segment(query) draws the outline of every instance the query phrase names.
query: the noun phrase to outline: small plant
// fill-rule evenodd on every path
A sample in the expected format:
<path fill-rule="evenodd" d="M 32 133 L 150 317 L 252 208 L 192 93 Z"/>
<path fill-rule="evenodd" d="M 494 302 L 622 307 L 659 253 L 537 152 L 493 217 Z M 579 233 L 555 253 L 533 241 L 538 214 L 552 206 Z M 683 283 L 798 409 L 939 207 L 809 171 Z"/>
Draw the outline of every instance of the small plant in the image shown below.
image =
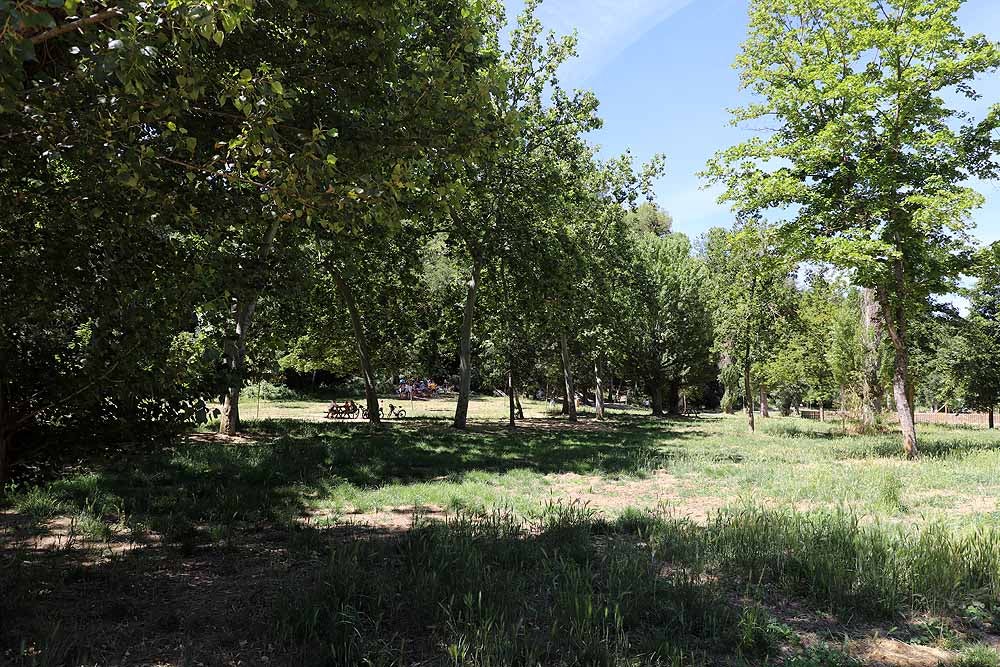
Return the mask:
<path fill-rule="evenodd" d="M 958 659 L 954 664 L 957 667 L 1000 667 L 1000 655 L 995 649 L 983 644 L 978 644 L 966 648 L 962 650 Z"/>
<path fill-rule="evenodd" d="M 912 625 L 915 635 L 910 641 L 914 644 L 935 646 L 941 648 L 955 650 L 960 644 L 961 637 L 944 619 L 933 618 L 926 621 L 919 622 Z"/>
<path fill-rule="evenodd" d="M 650 512 L 632 507 L 628 507 L 620 514 L 614 523 L 614 527 L 619 531 L 629 534 L 633 534 L 644 538 L 648 538 L 657 522 L 656 516 Z"/>
<path fill-rule="evenodd" d="M 862 662 L 840 650 L 827 644 L 822 643 L 810 647 L 799 653 L 784 660 L 779 664 L 783 667 L 861 667 Z"/>
<path fill-rule="evenodd" d="M 789 627 L 776 621 L 762 608 L 754 604 L 743 609 L 737 625 L 737 649 L 740 654 L 750 657 L 756 657 L 765 658 L 774 654 L 782 643 L 791 641 L 795 639 L 795 632 Z"/>
<path fill-rule="evenodd" d="M 113 537 L 113 532 L 110 526 L 100 517 L 89 511 L 83 511 L 77 516 L 75 524 L 76 530 L 79 535 L 87 540 L 107 542 Z"/>
<path fill-rule="evenodd" d="M 40 487 L 32 487 L 21 493 L 14 493 L 13 508 L 17 513 L 25 514 L 36 524 L 51 518 L 58 514 L 63 508 L 62 504 L 59 499 L 51 490 Z"/>
<path fill-rule="evenodd" d="M 879 506 L 892 513 L 901 513 L 908 510 L 902 500 L 903 483 L 897 473 L 893 472 L 888 472 L 879 480 L 878 484 L 876 501 Z"/>

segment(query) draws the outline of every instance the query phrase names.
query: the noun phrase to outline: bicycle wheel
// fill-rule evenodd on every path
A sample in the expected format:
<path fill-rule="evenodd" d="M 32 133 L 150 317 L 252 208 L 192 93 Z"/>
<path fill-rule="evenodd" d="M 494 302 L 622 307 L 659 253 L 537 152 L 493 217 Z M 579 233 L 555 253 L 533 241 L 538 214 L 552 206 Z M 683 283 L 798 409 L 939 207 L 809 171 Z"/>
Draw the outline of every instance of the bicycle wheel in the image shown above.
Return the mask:
<path fill-rule="evenodd" d="M 396 417 L 400 419 L 405 418 L 406 414 L 405 410 L 401 409 L 398 409 L 396 413 Z"/>

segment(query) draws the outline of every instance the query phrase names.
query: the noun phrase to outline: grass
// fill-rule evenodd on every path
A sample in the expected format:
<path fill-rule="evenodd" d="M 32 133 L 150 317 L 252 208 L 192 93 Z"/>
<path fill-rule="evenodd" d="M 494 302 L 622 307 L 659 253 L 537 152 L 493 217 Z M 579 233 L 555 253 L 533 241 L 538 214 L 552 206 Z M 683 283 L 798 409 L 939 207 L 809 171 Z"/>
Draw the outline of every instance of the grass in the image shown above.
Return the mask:
<path fill-rule="evenodd" d="M 986 431 L 922 426 L 923 457 L 907 463 L 894 435 L 848 436 L 838 426 L 790 418 L 765 420 L 757 434 L 747 435 L 739 418 L 656 420 L 625 412 L 602 424 L 585 420 L 578 426 L 544 415 L 547 405 L 527 403 L 528 421 L 507 430 L 503 400 L 474 401 L 470 432 L 456 432 L 434 412 L 449 406 L 428 400 L 424 416 L 397 421 L 374 433 L 364 425 L 311 420 L 322 403 L 261 401 L 266 419 L 249 423 L 250 439 L 230 443 L 203 434 L 159 449 L 123 446 L 43 479 L 23 480 L 5 493 L 1 541 L 0 661 L 15 664 L 105 663 L 113 648 L 139 640 L 130 662 L 217 663 L 442 665 L 573 664 L 616 665 L 733 664 L 854 665 L 860 657 L 845 636 L 881 635 L 951 650 L 961 665 L 995 665 L 987 643 L 1000 625 L 1000 436 Z"/>
<path fill-rule="evenodd" d="M 387 435 L 358 434 L 347 425 L 324 423 L 314 426 L 280 420 L 282 414 L 321 420 L 322 404 L 302 402 L 293 404 L 263 403 L 262 414 L 274 415 L 258 423 L 264 432 L 331 446 L 334 459 L 348 456 L 339 445 L 347 436 L 353 442 L 347 447 L 361 456 L 345 462 L 344 475 L 332 475 L 329 487 L 314 506 L 337 512 L 370 512 L 393 507 L 486 508 L 504 500 L 524 510 L 545 500 L 549 494 L 564 495 L 568 490 L 597 504 L 623 490 L 634 495 L 635 504 L 652 506 L 665 499 L 682 506 L 696 497 L 728 500 L 745 496 L 806 507 L 847 505 L 861 513 L 891 516 L 906 522 L 946 520 L 964 525 L 1000 524 L 1000 438 L 986 431 L 929 425 L 920 427 L 924 455 L 916 464 L 903 461 L 895 435 L 845 436 L 838 425 L 790 418 L 765 420 L 757 435 L 747 436 L 741 419 L 711 417 L 667 423 L 650 421 L 633 414 L 619 415 L 612 430 L 545 433 L 531 426 L 547 423 L 545 403 L 525 401 L 530 426 L 514 436 L 499 428 L 506 415 L 503 399 L 481 399 L 472 403 L 472 416 L 493 430 L 465 435 L 453 433 L 446 425 L 454 403 L 437 399 L 416 402 L 409 408 L 418 418 L 403 420 Z M 672 487 L 665 495 L 661 484 L 627 485 L 627 481 L 666 472 Z M 599 493 L 586 492 L 595 483 Z"/>

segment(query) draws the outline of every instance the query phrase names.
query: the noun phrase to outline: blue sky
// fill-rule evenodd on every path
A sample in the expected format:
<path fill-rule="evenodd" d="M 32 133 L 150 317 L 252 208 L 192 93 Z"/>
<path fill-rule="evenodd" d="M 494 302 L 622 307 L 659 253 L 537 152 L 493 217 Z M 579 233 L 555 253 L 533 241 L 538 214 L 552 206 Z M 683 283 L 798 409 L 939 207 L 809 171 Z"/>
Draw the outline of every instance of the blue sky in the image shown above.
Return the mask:
<path fill-rule="evenodd" d="M 717 193 L 703 189 L 696 174 L 715 151 L 745 139 L 751 132 L 729 126 L 727 108 L 737 106 L 746 99 L 738 87 L 738 73 L 731 67 L 745 35 L 747 0 L 545 0 L 538 12 L 545 26 L 560 33 L 579 32 L 579 58 L 565 67 L 560 80 L 568 88 L 589 88 L 599 96 L 605 126 L 591 138 L 602 146 L 604 156 L 612 156 L 629 147 L 640 161 L 658 152 L 667 154 L 667 174 L 655 184 L 659 203 L 673 215 L 675 229 L 695 237 L 710 226 L 728 226 L 732 218 L 726 206 L 715 203 Z M 968 0 L 959 17 L 967 33 L 982 32 L 992 39 L 1000 41 L 1000 0 Z M 985 241 L 1000 240 L 1000 182 L 974 184 L 987 199 L 986 206 L 975 213 L 976 236 Z M 976 84 L 983 98 L 970 109 L 977 111 L 1000 99 L 1000 75 L 993 74 Z M 521 0 L 504 0 L 511 18 L 521 9 Z"/>

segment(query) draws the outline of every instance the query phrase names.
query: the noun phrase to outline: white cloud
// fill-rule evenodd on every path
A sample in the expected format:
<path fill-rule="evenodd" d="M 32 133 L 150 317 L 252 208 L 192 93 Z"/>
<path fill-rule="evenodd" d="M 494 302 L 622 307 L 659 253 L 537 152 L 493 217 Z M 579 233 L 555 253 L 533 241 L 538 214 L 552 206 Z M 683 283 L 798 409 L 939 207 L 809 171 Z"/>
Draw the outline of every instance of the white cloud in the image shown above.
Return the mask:
<path fill-rule="evenodd" d="M 663 21 L 694 0 L 546 0 L 538 10 L 538 16 L 546 27 L 560 34 L 569 34 L 575 29 L 578 35 L 578 58 L 566 64 L 563 74 L 565 82 L 571 86 L 583 86 L 589 78 L 598 73 L 626 49 Z M 521 0 L 507 0 L 505 3 L 511 22 L 522 9 Z"/>

